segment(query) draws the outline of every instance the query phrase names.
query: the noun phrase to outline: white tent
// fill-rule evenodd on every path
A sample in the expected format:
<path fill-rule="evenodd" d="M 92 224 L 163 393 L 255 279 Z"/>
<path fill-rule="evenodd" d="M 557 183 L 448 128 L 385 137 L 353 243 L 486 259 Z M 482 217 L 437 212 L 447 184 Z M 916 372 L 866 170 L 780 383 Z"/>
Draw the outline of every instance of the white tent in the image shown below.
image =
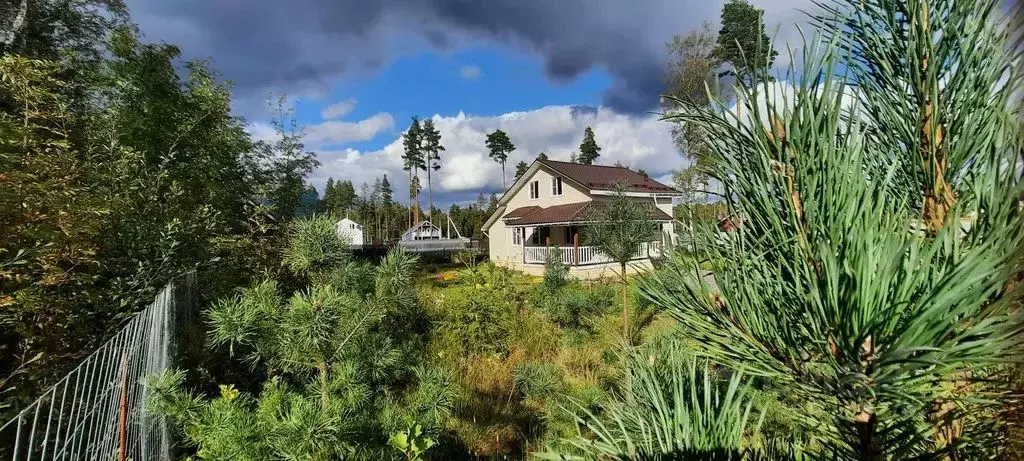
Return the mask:
<path fill-rule="evenodd" d="M 352 246 L 362 246 L 364 243 L 364 237 L 363 226 L 347 218 L 343 218 L 336 223 L 337 236 L 347 238 Z"/>

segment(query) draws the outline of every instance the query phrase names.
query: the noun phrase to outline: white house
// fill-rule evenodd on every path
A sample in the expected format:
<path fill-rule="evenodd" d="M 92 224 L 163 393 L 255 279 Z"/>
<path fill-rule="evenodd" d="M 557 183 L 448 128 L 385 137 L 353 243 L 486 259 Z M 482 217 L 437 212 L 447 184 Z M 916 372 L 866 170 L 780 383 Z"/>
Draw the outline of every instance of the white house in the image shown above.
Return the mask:
<path fill-rule="evenodd" d="M 347 218 L 343 218 L 336 223 L 336 232 L 339 237 L 343 237 L 349 240 L 352 246 L 362 246 L 364 243 L 364 235 L 363 226 Z"/>
<path fill-rule="evenodd" d="M 672 198 L 683 195 L 671 187 L 624 167 L 580 164 L 539 159 L 522 175 L 500 199 L 496 210 L 484 224 L 482 229 L 489 239 L 490 259 L 496 264 L 534 274 L 541 274 L 549 251 L 556 246 L 561 250 L 563 262 L 570 266 L 570 272 L 579 277 L 589 278 L 614 275 L 618 269 L 616 263 L 593 247 L 582 245 L 580 232 L 592 208 L 603 206 L 604 200 L 615 194 L 616 184 L 624 186 L 626 195 L 640 203 L 651 204 L 651 219 L 659 224 L 661 232 L 658 238 L 640 245 L 630 266 L 635 272 L 651 268 L 651 259 L 660 257 L 665 244 L 675 237 L 672 231 Z"/>
<path fill-rule="evenodd" d="M 440 228 L 429 221 L 424 220 L 411 227 L 402 234 L 401 240 L 406 241 L 421 240 L 438 239 L 442 239 L 442 232 Z"/>

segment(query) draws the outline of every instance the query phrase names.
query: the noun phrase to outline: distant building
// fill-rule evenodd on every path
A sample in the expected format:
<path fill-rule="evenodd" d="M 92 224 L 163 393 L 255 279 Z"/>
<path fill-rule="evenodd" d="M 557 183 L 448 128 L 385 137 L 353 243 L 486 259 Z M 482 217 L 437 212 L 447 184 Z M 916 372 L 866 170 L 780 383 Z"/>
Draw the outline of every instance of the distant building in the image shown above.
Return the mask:
<path fill-rule="evenodd" d="M 603 207 L 605 201 L 613 195 L 616 184 L 625 185 L 625 195 L 639 203 L 650 205 L 651 220 L 659 224 L 659 236 L 638 246 L 631 268 L 640 271 L 652 268 L 651 259 L 661 258 L 664 245 L 674 243 L 672 199 L 683 194 L 673 188 L 651 179 L 645 174 L 619 166 L 588 165 L 537 159 L 500 199 L 494 212 L 483 226 L 482 231 L 488 235 L 490 259 L 497 264 L 533 274 L 541 274 L 551 247 L 560 247 L 563 260 L 574 275 L 591 279 L 617 272 L 617 264 L 594 247 L 584 245 L 580 238 L 580 231 L 588 222 L 589 210 Z"/>
<path fill-rule="evenodd" d="M 434 240 L 442 238 L 442 232 L 441 228 L 428 221 L 425 220 L 418 223 L 404 232 L 401 238 L 402 241 L 427 240 Z"/>
<path fill-rule="evenodd" d="M 336 230 L 339 237 L 347 238 L 352 246 L 362 246 L 364 243 L 364 235 L 363 226 L 347 218 L 343 218 L 336 223 Z"/>

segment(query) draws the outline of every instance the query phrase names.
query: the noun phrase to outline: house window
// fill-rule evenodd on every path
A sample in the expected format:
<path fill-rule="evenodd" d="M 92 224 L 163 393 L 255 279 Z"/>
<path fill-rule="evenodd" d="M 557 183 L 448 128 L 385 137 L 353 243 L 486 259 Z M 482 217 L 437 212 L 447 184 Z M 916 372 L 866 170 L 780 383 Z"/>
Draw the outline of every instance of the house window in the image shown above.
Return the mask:
<path fill-rule="evenodd" d="M 512 228 L 513 234 L 513 245 L 522 245 L 523 241 L 523 237 L 524 229 L 522 228 Z"/>
<path fill-rule="evenodd" d="M 562 195 L 562 177 L 552 177 L 552 196 L 558 196 Z"/>
<path fill-rule="evenodd" d="M 530 183 L 530 197 L 531 199 L 535 199 L 539 198 L 539 181 L 533 181 L 531 182 Z"/>

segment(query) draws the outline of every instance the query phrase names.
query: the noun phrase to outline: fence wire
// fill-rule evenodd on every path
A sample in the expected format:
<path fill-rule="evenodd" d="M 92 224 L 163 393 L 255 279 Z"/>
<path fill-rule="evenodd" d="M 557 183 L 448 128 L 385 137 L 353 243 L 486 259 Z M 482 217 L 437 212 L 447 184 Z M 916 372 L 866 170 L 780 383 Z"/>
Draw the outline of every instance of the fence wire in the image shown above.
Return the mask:
<path fill-rule="evenodd" d="M 179 343 L 183 328 L 191 322 L 195 305 L 194 291 L 195 275 L 190 273 L 166 285 L 152 304 L 132 318 L 123 329 L 33 403 L 0 428 L 0 452 L 5 460 L 99 460 L 106 461 L 129 459 L 134 461 L 167 460 L 171 458 L 172 441 L 168 426 L 162 419 L 146 413 L 147 390 L 142 384 L 142 379 L 149 374 L 162 372 L 175 365 L 180 354 Z"/>

